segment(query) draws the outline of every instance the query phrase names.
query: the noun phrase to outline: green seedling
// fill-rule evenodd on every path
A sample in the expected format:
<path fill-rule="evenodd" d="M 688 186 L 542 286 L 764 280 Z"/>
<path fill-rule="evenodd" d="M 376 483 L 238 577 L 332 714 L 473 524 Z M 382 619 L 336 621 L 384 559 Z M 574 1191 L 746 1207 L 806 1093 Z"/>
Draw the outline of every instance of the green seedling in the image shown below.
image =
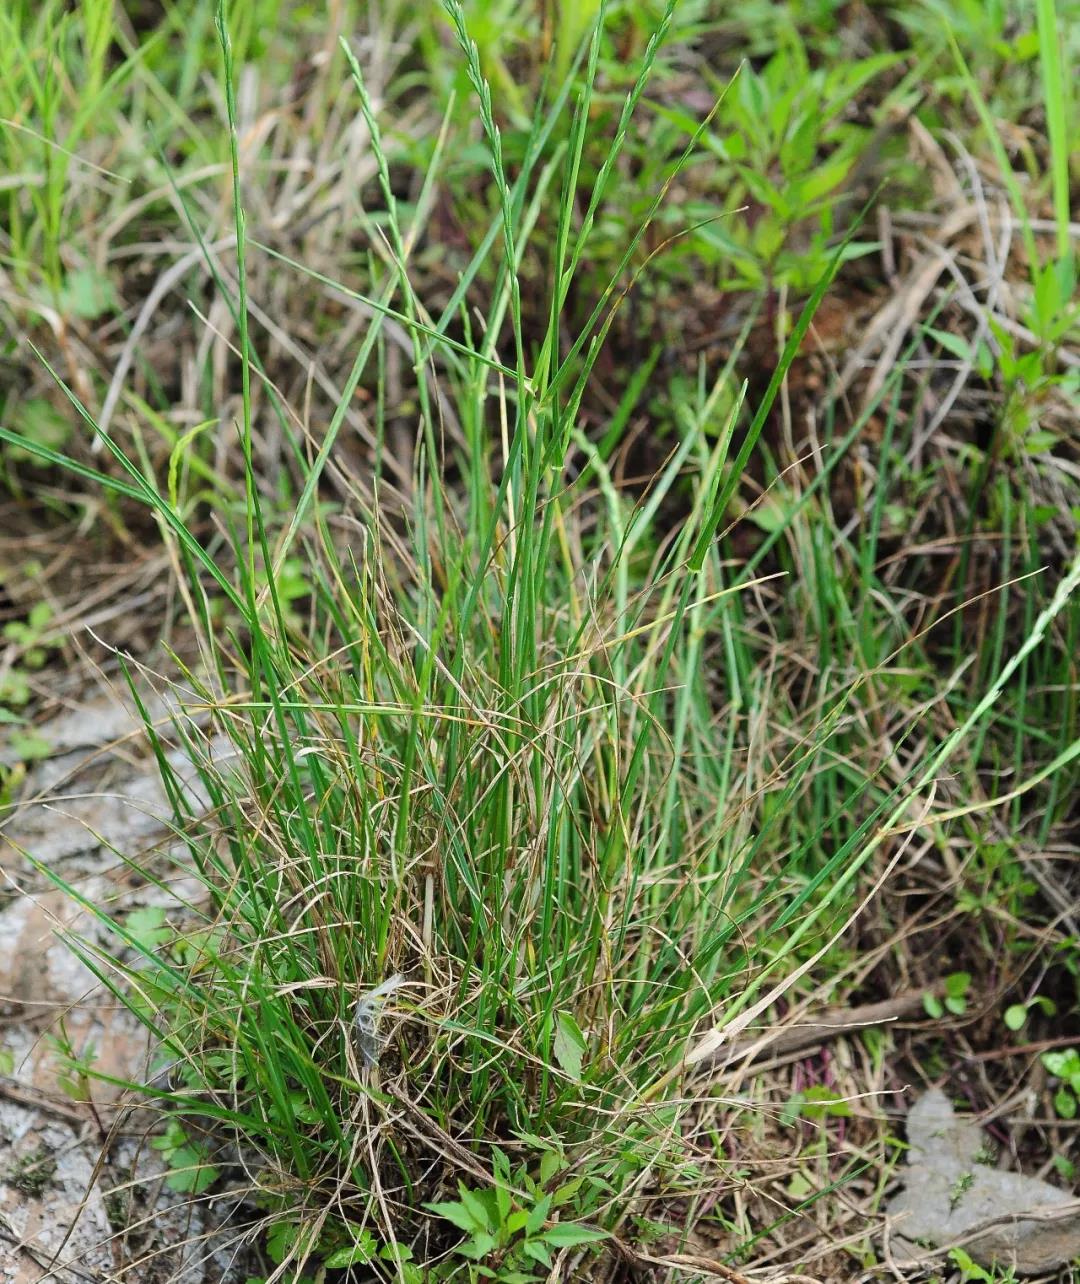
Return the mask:
<path fill-rule="evenodd" d="M 966 1251 L 960 1248 L 950 1250 L 948 1256 L 960 1272 L 960 1278 L 964 1284 L 1014 1284 L 1017 1278 L 1013 1270 L 1007 1267 L 999 1267 L 985 1268 L 976 1263 Z"/>
<path fill-rule="evenodd" d="M 1061 1118 L 1069 1120 L 1075 1119 L 1080 1111 L 1080 1052 L 1075 1047 L 1059 1051 L 1049 1051 L 1042 1054 L 1041 1060 L 1044 1067 L 1059 1082 L 1053 1098 L 1055 1110 Z"/>
<path fill-rule="evenodd" d="M 0 729 L 6 758 L 0 765 L 0 803 L 9 800 L 25 777 L 28 765 L 49 756 L 51 745 L 22 714 L 32 694 L 31 676 L 46 665 L 49 651 L 56 644 L 49 636 L 49 626 L 52 620 L 52 607 L 46 602 L 37 602 L 24 620 L 10 620 L 3 628 L 0 655 L 5 654 L 6 663 L 0 665 Z"/>
<path fill-rule="evenodd" d="M 558 1210 L 577 1194 L 577 1182 L 572 1191 L 565 1187 L 549 1192 L 522 1169 L 515 1174 L 512 1186 L 509 1162 L 498 1153 L 496 1180 L 493 1186 L 473 1190 L 458 1182 L 459 1199 L 428 1204 L 429 1210 L 452 1224 L 466 1236 L 454 1250 L 476 1266 L 481 1275 L 504 1284 L 528 1284 L 548 1277 L 554 1265 L 554 1255 L 561 1250 L 598 1244 L 607 1237 L 601 1229 L 559 1219 Z M 498 1263 L 496 1270 L 489 1269 L 487 1263 Z"/>
<path fill-rule="evenodd" d="M 936 1020 L 942 1018 L 946 1011 L 957 1016 L 963 1015 L 967 1009 L 968 994 L 971 986 L 972 976 L 965 972 L 957 972 L 947 975 L 944 982 L 944 996 L 943 1000 L 933 993 L 926 993 L 923 998 L 923 1007 L 927 1014 Z"/>
<path fill-rule="evenodd" d="M 1009 1030 L 1016 1032 L 1023 1028 L 1033 1010 L 1037 1010 L 1048 1016 L 1054 1016 L 1057 1011 L 1057 1004 L 1048 997 L 1038 995 L 1022 1003 L 1013 1004 L 1006 1008 L 1003 1015 L 1003 1022 Z"/>
<path fill-rule="evenodd" d="M 950 1188 L 949 1201 L 950 1211 L 954 1211 L 968 1191 L 974 1185 L 974 1173 L 961 1173 L 955 1180 Z"/>
<path fill-rule="evenodd" d="M 151 1140 L 151 1147 L 159 1152 L 170 1169 L 165 1182 L 172 1190 L 182 1193 L 197 1195 L 209 1189 L 219 1179 L 219 1170 L 208 1162 L 209 1148 L 205 1143 L 192 1139 L 177 1118 L 170 1118 L 163 1133 Z"/>
<path fill-rule="evenodd" d="M 731 208 L 751 203 L 751 213 L 706 226 L 698 234 L 705 247 L 712 247 L 731 285 L 746 288 L 786 285 L 797 291 L 809 290 L 826 268 L 842 221 L 837 210 L 857 162 L 880 144 L 871 128 L 851 121 L 848 109 L 855 96 L 896 62 L 893 54 L 811 67 L 804 43 L 794 34 L 757 71 L 745 66 L 721 105 L 712 145 L 718 156 L 717 182 Z M 851 242 L 844 255 L 851 259 L 873 248 L 865 243 Z"/>

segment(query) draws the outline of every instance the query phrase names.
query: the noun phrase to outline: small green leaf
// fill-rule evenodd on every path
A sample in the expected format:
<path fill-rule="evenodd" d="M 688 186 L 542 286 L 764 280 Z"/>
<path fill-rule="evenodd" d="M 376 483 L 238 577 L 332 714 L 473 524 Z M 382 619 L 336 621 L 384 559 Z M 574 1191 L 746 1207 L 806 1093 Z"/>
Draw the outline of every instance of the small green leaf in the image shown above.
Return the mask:
<path fill-rule="evenodd" d="M 498 1224 L 498 1208 L 494 1192 L 489 1190 L 479 1191 L 471 1191 L 459 1181 L 458 1186 L 461 1201 L 479 1229 L 494 1230 Z"/>
<path fill-rule="evenodd" d="M 582 1176 L 563 1183 L 553 1192 L 552 1201 L 554 1207 L 562 1207 L 575 1199 L 587 1179 Z"/>
<path fill-rule="evenodd" d="M 497 1247 L 497 1239 L 494 1235 L 486 1231 L 475 1231 L 469 1241 L 458 1250 L 465 1255 L 475 1260 L 483 1259 Z"/>
<path fill-rule="evenodd" d="M 37 636 L 49 625 L 53 618 L 53 610 L 49 602 L 38 602 L 31 608 L 27 617 L 27 627 L 32 635 Z"/>
<path fill-rule="evenodd" d="M 1048 430 L 1036 429 L 1025 435 L 1023 442 L 1024 450 L 1030 454 L 1040 454 L 1052 450 L 1060 441 L 1059 435 Z"/>
<path fill-rule="evenodd" d="M 945 992 L 949 997 L 962 998 L 966 996 L 971 984 L 971 974 L 964 972 L 955 972 L 945 977 Z"/>
<path fill-rule="evenodd" d="M 552 1148 L 545 1150 L 540 1159 L 540 1183 L 545 1186 L 549 1180 L 553 1176 L 565 1166 L 564 1156 L 557 1150 Z"/>
<path fill-rule="evenodd" d="M 149 906 L 130 912 L 125 921 L 125 926 L 138 945 L 147 952 L 151 952 L 168 940 L 172 934 L 166 923 L 166 912 L 160 907 Z"/>
<path fill-rule="evenodd" d="M 1010 60 L 1021 62 L 1028 61 L 1034 58 L 1039 53 L 1039 31 L 1035 28 L 1021 34 L 1013 41 Z"/>
<path fill-rule="evenodd" d="M 1054 1102 L 1058 1115 L 1063 1118 L 1070 1120 L 1076 1117 L 1078 1110 L 1077 1098 L 1067 1089 L 1063 1087 L 1054 1095 Z"/>
<path fill-rule="evenodd" d="M 377 1246 L 375 1239 L 371 1232 L 365 1229 L 360 1232 L 357 1242 L 352 1245 L 339 1249 L 326 1258 L 324 1264 L 329 1269 L 342 1269 L 355 1265 L 368 1263 L 375 1257 Z"/>
<path fill-rule="evenodd" d="M 976 368 L 980 376 L 988 381 L 994 372 L 994 356 L 988 344 L 984 341 L 980 341 L 977 348 L 976 357 Z"/>
<path fill-rule="evenodd" d="M 841 1099 L 840 1095 L 828 1087 L 820 1084 L 808 1088 L 804 1091 L 801 1112 L 806 1118 L 819 1119 L 826 1117 L 852 1117 L 850 1103 Z"/>
<path fill-rule="evenodd" d="M 455 1226 L 466 1233 L 471 1234 L 483 1228 L 483 1223 L 476 1220 L 471 1212 L 463 1203 L 456 1201 L 427 1203 L 423 1206 L 438 1216 L 448 1220 Z"/>
<path fill-rule="evenodd" d="M 150 1144 L 152 1148 L 168 1154 L 177 1150 L 187 1144 L 187 1135 L 177 1119 L 171 1118 L 167 1122 L 164 1133 L 151 1139 Z"/>
<path fill-rule="evenodd" d="M 495 1147 L 493 1153 L 493 1167 L 496 1180 L 496 1184 L 493 1192 L 495 1201 L 498 1222 L 504 1225 L 510 1214 L 512 1203 L 509 1188 L 511 1181 L 510 1161 L 503 1151 Z"/>
<path fill-rule="evenodd" d="M 301 1123 L 312 1124 L 317 1124 L 321 1117 L 318 1111 L 310 1102 L 304 1093 L 296 1091 L 289 1094 L 290 1104 L 294 1118 Z"/>
<path fill-rule="evenodd" d="M 68 274 L 60 290 L 60 309 L 66 315 L 74 315 L 87 320 L 92 320 L 117 307 L 116 295 L 108 278 L 89 268 L 81 268 Z"/>
<path fill-rule="evenodd" d="M 580 1080 L 583 1059 L 587 1046 L 584 1036 L 572 1015 L 562 1011 L 555 1013 L 556 1025 L 553 1046 L 554 1056 L 559 1065 L 566 1074 L 573 1079 Z"/>
<path fill-rule="evenodd" d="M 171 1171 L 166 1178 L 166 1183 L 170 1189 L 180 1193 L 200 1194 L 204 1192 L 218 1180 L 220 1174 L 218 1169 L 204 1163 L 202 1153 L 194 1147 L 182 1147 L 170 1155 L 170 1163 L 178 1171 Z"/>
<path fill-rule="evenodd" d="M 8 1049 L 0 1049 L 0 1075 L 7 1076 L 12 1076 L 14 1069 L 14 1054 Z"/>
<path fill-rule="evenodd" d="M 804 1092 L 796 1092 L 783 1106 L 778 1117 L 778 1121 L 782 1126 L 789 1127 L 793 1125 L 801 1115 L 804 1098 Z"/>
<path fill-rule="evenodd" d="M 10 669 L 0 680 L 0 700 L 9 705 L 20 708 L 28 703 L 30 696 L 30 688 L 28 678 L 18 669 Z"/>
<path fill-rule="evenodd" d="M 50 742 L 33 729 L 25 731 L 14 731 L 8 735 L 8 746 L 17 761 L 28 763 L 42 760 L 49 757 L 52 748 Z"/>
<path fill-rule="evenodd" d="M 974 1282 L 979 1281 L 991 1284 L 993 1277 L 985 1270 L 976 1264 L 970 1256 L 963 1250 L 958 1247 L 949 1251 L 949 1256 L 962 1273 L 964 1280 Z"/>
<path fill-rule="evenodd" d="M 280 1265 L 286 1258 L 298 1239 L 300 1228 L 299 1223 L 288 1221 L 280 1221 L 273 1224 L 267 1232 L 265 1244 L 267 1254 L 275 1265 Z"/>
<path fill-rule="evenodd" d="M 511 1164 L 506 1152 L 496 1145 L 492 1149 L 492 1165 L 494 1174 L 497 1179 L 504 1182 L 511 1182 Z"/>
<path fill-rule="evenodd" d="M 529 1240 L 523 1246 L 525 1254 L 544 1267 L 550 1270 L 552 1263 L 550 1253 L 542 1240 Z"/>
<path fill-rule="evenodd" d="M 599 1242 L 608 1238 L 607 1232 L 597 1229 L 569 1223 L 558 1223 L 542 1232 L 542 1240 L 552 1246 L 563 1248 L 575 1247 L 587 1244 Z"/>
<path fill-rule="evenodd" d="M 69 417 L 60 413 L 45 399 L 33 398 L 21 404 L 14 412 L 12 427 L 29 442 L 54 450 L 61 450 L 72 436 L 73 425 Z M 10 444 L 6 449 L 9 460 L 27 461 L 39 467 L 43 465 L 41 460 L 30 451 Z"/>
<path fill-rule="evenodd" d="M 944 1014 L 944 1010 L 940 1001 L 935 995 L 928 993 L 923 995 L 923 1006 L 928 1016 L 934 1019 L 940 1019 Z"/>
<path fill-rule="evenodd" d="M 785 529 L 790 524 L 793 505 L 773 496 L 766 495 L 751 508 L 747 510 L 746 517 L 763 531 L 770 534 L 776 531 Z"/>
<path fill-rule="evenodd" d="M 1025 1004 L 1014 1004 L 1006 1009 L 1004 1015 L 1004 1022 L 1008 1029 L 1015 1031 L 1020 1030 L 1027 1020 L 1028 1010 Z"/>
<path fill-rule="evenodd" d="M 504 1219 L 503 1225 L 506 1233 L 509 1237 L 513 1237 L 526 1228 L 530 1214 L 524 1210 L 519 1210 L 512 1213 Z"/>
<path fill-rule="evenodd" d="M 934 338 L 942 348 L 964 362 L 970 362 L 974 359 L 970 344 L 962 338 L 949 332 L 931 327 L 926 327 L 927 332 Z"/>
<path fill-rule="evenodd" d="M 529 1236 L 537 1234 L 543 1226 L 553 1203 L 552 1196 L 546 1195 L 541 1198 L 528 1213 L 527 1218 L 524 1224 L 526 1233 Z"/>

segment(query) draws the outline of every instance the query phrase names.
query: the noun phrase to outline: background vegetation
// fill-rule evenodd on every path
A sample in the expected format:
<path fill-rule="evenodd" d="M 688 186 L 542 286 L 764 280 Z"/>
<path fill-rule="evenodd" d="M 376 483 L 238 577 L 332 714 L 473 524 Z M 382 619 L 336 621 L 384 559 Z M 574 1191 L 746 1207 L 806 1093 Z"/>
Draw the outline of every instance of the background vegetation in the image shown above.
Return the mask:
<path fill-rule="evenodd" d="M 72 943 L 160 1041 L 161 1066 L 138 1091 L 162 1107 L 157 1144 L 192 1197 L 241 1183 L 267 1278 L 614 1279 L 630 1268 L 699 1274 L 784 1261 L 844 1280 L 875 1264 L 874 1214 L 890 1177 L 904 1084 L 942 1080 L 981 1108 L 1030 1083 L 1043 1121 L 1017 1133 L 1020 1157 L 1073 1171 L 1058 1120 L 1076 1114 L 1065 1050 L 1075 1038 L 1076 976 L 1078 329 L 1075 284 L 1079 11 L 1073 0 L 1014 3 L 466 3 L 63 3 L 16 0 L 0 15 L 2 427 L 5 655 L 0 710 L 23 764 L 48 750 L 33 729 L 49 707 L 49 672 L 78 663 L 83 627 L 106 610 L 116 666 L 140 696 L 167 685 L 183 706 L 167 727 L 146 719 L 176 811 L 177 851 L 120 854 L 160 888 L 193 865 L 201 896 L 106 920 L 112 946 Z M 926 997 L 918 1022 L 747 1072 L 747 1042 L 798 1024 L 812 1007 Z M 199 769 L 194 793 L 165 752 L 176 743 Z"/>

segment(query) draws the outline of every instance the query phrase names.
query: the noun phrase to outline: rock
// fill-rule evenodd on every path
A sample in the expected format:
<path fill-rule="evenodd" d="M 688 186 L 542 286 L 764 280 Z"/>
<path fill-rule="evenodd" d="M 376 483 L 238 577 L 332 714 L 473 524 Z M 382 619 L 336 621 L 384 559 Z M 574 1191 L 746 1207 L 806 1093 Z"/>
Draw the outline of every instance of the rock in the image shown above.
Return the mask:
<path fill-rule="evenodd" d="M 132 770 L 124 763 L 113 761 L 93 764 L 98 770 L 84 769 L 85 757 L 74 754 L 40 765 L 28 779 L 26 791 L 30 799 L 17 808 L 0 833 L 0 864 L 18 869 L 22 852 L 47 867 L 70 876 L 97 872 L 117 864 L 118 854 L 135 855 L 165 834 L 173 812 L 153 763 Z M 194 812 L 203 810 L 208 802 L 191 764 L 181 750 L 169 750 L 165 756 L 175 770 Z"/>
<path fill-rule="evenodd" d="M 61 796 L 23 805 L 6 828 L 0 843 L 18 853 L 24 853 L 47 867 L 70 874 L 77 871 L 66 862 L 81 861 L 77 872 L 95 871 L 117 863 L 117 852 L 135 853 L 163 832 L 172 812 L 156 777 L 149 776 L 94 783 L 95 793 L 67 798 Z M 7 861 L 7 853 L 0 848 L 0 859 Z"/>
<path fill-rule="evenodd" d="M 95 1172 L 92 1154 L 81 1142 L 75 1126 L 44 1118 L 32 1107 L 0 1100 L 0 1225 L 0 1284 L 31 1284 L 48 1279 L 73 1284 L 97 1273 L 110 1273 L 116 1265 L 109 1244 L 112 1231 L 101 1194 L 90 1185 Z M 49 1265 L 59 1253 L 54 1269 Z"/>
<path fill-rule="evenodd" d="M 112 742 L 120 741 L 137 733 L 142 725 L 136 706 L 126 697 L 100 698 L 74 704 L 48 721 L 40 730 L 52 758 L 68 754 L 76 750 L 97 749 Z M 154 701 L 150 707 L 151 717 L 163 717 L 168 712 L 159 701 Z M 0 762 L 12 762 L 15 756 L 0 745 Z"/>
<path fill-rule="evenodd" d="M 235 1224 L 243 1196 L 228 1193 L 206 1195 L 196 1200 L 168 1189 L 167 1169 L 159 1154 L 148 1146 L 147 1138 L 137 1133 L 117 1140 L 102 1178 L 103 1195 L 115 1232 L 113 1247 L 121 1266 L 114 1269 L 116 1277 L 131 1284 L 235 1284 L 251 1275 L 244 1267 L 243 1236 Z"/>
<path fill-rule="evenodd" d="M 895 1224 L 892 1237 L 893 1256 L 915 1261 L 924 1255 L 921 1244 L 944 1250 L 959 1245 L 980 1265 L 1012 1267 L 1019 1274 L 1041 1274 L 1057 1269 L 1080 1256 L 1080 1201 L 1044 1181 L 988 1166 L 992 1159 L 978 1126 L 955 1117 L 951 1103 L 939 1088 L 922 1095 L 909 1112 L 907 1127 L 910 1149 L 904 1189 L 888 1205 L 887 1212 Z"/>
<path fill-rule="evenodd" d="M 61 1033 L 76 1055 L 91 1057 L 95 1071 L 115 1080 L 144 1080 L 151 1047 L 145 1028 L 105 990 L 56 933 L 62 928 L 93 936 L 90 917 L 61 892 L 54 890 L 34 898 L 22 897 L 0 912 L 0 940 L 12 944 L 0 957 L 0 1012 L 13 1019 L 4 1047 L 13 1057 L 15 1082 L 46 1097 L 58 1095 L 58 1076 L 64 1071 L 53 1037 Z M 112 1102 L 123 1090 L 100 1080 L 92 1084 L 93 1099 L 98 1105 Z M 26 1050 L 15 1055 L 14 1045 L 21 1030 L 29 1038 Z"/>
<path fill-rule="evenodd" d="M 17 1009 L 23 1020 L 36 1025 L 52 1017 L 57 1006 L 76 1003 L 98 984 L 96 978 L 56 937 L 57 930 L 77 929 L 86 917 L 78 905 L 59 890 L 41 893 L 37 898 L 20 897 L 0 912 L 0 937 L 7 947 L 0 961 L 0 1006 Z"/>
<path fill-rule="evenodd" d="M 82 1123 L 52 1115 L 31 1102 L 16 1102 L 0 1096 L 0 1284 L 85 1284 L 89 1281 L 129 1281 L 139 1284 L 233 1284 L 246 1277 L 242 1237 L 233 1225 L 242 1196 L 227 1193 L 194 1202 L 168 1189 L 165 1163 L 137 1128 L 116 1138 L 102 1163 L 100 1134 Z"/>
<path fill-rule="evenodd" d="M 148 1031 L 101 984 L 57 934 L 66 932 L 135 961 L 103 920 L 51 883 L 46 870 L 59 876 L 89 902 L 122 919 L 136 908 L 156 905 L 175 913 L 177 904 L 199 900 L 202 890 L 179 843 L 169 839 L 170 806 L 132 708 L 97 701 L 62 716 L 41 729 L 53 753 L 29 771 L 19 805 L 0 818 L 0 1225 L 0 1284 L 84 1284 L 88 1280 L 137 1280 L 139 1284 L 220 1284 L 246 1278 L 241 1241 L 227 1226 L 247 1192 L 192 1200 L 169 1189 L 163 1158 L 148 1144 L 160 1112 L 122 1109 L 123 1090 L 100 1080 L 59 1083 L 65 1065 L 54 1036 L 62 1032 L 74 1055 L 91 1058 L 94 1071 L 119 1081 L 146 1081 L 151 1053 Z M 179 747 L 165 749 L 195 812 L 208 805 L 197 774 Z M 221 766 L 233 752 L 224 738 L 214 737 L 203 749 Z M 102 1123 L 123 1125 L 100 1166 Z M 146 861 L 160 878 L 135 878 L 123 858 Z M 93 1105 L 79 1099 L 88 1089 Z"/>
<path fill-rule="evenodd" d="M 0 867 L 12 883 L 22 883 L 27 872 L 23 854 L 68 878 L 97 873 L 116 864 L 119 855 L 133 856 L 165 836 L 173 811 L 135 708 L 121 702 L 99 700 L 67 712 L 37 728 L 50 750 L 48 757 L 32 766 L 20 792 L 23 801 L 0 819 Z M 164 753 L 193 813 L 204 810 L 209 803 L 197 772 L 183 749 L 177 746 L 167 721 L 176 711 L 174 703 L 155 696 L 149 703 L 150 718 L 162 730 Z M 232 748 L 224 737 L 216 735 L 202 749 L 218 766 L 232 756 Z M 191 731 L 206 723 L 205 715 L 184 719 Z M 0 738 L 0 766 L 11 755 Z"/>

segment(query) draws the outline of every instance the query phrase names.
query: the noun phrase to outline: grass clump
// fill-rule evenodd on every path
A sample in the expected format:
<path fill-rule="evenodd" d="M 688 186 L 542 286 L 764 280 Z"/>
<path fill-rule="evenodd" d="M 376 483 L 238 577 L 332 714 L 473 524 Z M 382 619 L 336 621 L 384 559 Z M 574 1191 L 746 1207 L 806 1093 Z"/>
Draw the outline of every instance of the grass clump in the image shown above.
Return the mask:
<path fill-rule="evenodd" d="M 749 847 L 715 794 L 734 766 L 691 751 L 715 719 L 696 672 L 702 637 L 743 587 L 725 570 L 714 540 L 741 464 L 727 458 L 743 395 L 725 372 L 688 420 L 683 448 L 643 504 L 633 505 L 612 484 L 609 457 L 582 438 L 577 476 L 567 474 L 577 409 L 616 295 L 613 279 L 590 330 L 562 339 L 561 304 L 588 232 L 570 226 L 592 83 L 587 78 L 561 158 L 564 196 L 547 334 L 527 362 L 515 264 L 527 187 L 508 184 L 488 89 L 461 10 L 450 6 L 491 152 L 502 279 L 480 337 L 448 346 L 424 316 L 405 267 L 409 229 L 401 224 L 358 60 L 349 58 L 383 178 L 388 240 L 397 264 L 356 365 L 376 353 L 379 317 L 390 316 L 412 335 L 416 371 L 437 370 L 434 393 L 417 383 L 420 430 L 408 509 L 386 511 L 379 471 L 344 513 L 327 513 L 317 495 L 335 424 L 308 469 L 291 523 L 276 532 L 265 523 L 252 447 L 251 386 L 258 376 L 246 319 L 244 222 L 238 221 L 237 320 L 243 368 L 244 523 L 230 532 L 233 556 L 219 564 L 109 438 L 107 443 L 147 498 L 187 575 L 200 657 L 184 671 L 186 718 L 175 727 L 199 773 L 199 807 L 160 748 L 183 843 L 204 890 L 164 940 L 160 924 L 116 924 L 137 962 L 86 957 L 150 1025 L 172 1064 L 173 1109 L 225 1129 L 274 1225 L 273 1253 L 298 1264 L 367 1252 L 397 1268 L 439 1261 L 470 1209 L 474 1259 L 500 1249 L 520 1276 L 618 1229 L 627 1192 L 647 1178 L 686 1193 L 717 1179 L 714 1163 L 692 1159 L 683 1133 L 709 1123 L 665 1099 L 672 1070 L 748 969 L 740 923 L 759 912 L 761 892 L 747 885 Z M 650 515 L 690 459 L 696 469 L 686 518 L 659 539 Z M 291 616 L 275 569 L 297 553 L 308 574 L 306 619 Z M 442 439 L 452 418 L 458 483 L 450 487 Z M 763 423 L 769 400 L 760 404 L 740 450 L 744 460 Z M 503 366 L 494 339 L 507 327 L 513 365 Z M 810 910 L 801 932 L 826 914 L 827 897 Z M 216 619 L 210 593 L 228 598 L 226 619 Z M 223 26 L 230 108 L 233 65 Z"/>

